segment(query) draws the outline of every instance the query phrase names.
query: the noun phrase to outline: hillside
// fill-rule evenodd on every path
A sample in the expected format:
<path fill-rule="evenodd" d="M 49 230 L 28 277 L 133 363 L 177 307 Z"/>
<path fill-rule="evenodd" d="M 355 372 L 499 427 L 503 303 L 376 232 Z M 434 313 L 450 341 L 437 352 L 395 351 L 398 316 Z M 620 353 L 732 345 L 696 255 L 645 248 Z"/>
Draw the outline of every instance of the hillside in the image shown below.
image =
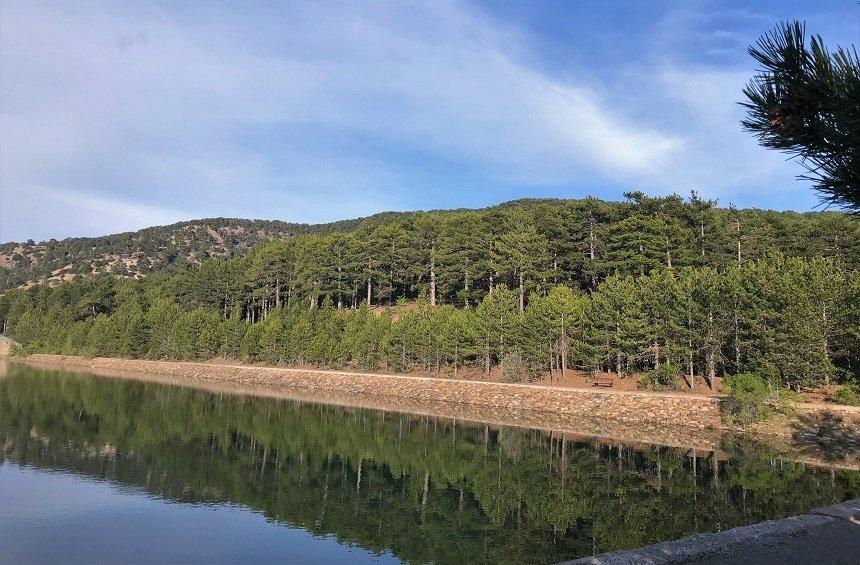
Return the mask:
<path fill-rule="evenodd" d="M 734 256 L 736 246 L 741 244 L 744 257 L 757 258 L 777 250 L 792 256 L 840 258 L 853 268 L 860 254 L 860 224 L 845 214 L 834 212 L 795 213 L 753 209 L 739 210 L 716 207 L 715 203 L 694 198 L 686 201 L 678 196 L 651 198 L 639 193 L 630 193 L 626 202 L 608 202 L 590 198 L 578 200 L 524 199 L 476 210 L 440 210 L 430 216 L 457 224 L 478 215 L 491 234 L 520 214 L 535 219 L 536 226 L 559 261 L 575 249 L 586 251 L 589 237 L 594 237 L 596 255 L 606 259 L 605 271 L 635 272 L 639 259 L 614 257 L 623 249 L 643 249 L 657 263 L 666 253 L 664 239 L 686 255 L 709 255 L 708 265 L 720 266 Z M 272 220 L 217 218 L 194 220 L 113 235 L 0 244 L 0 292 L 10 288 L 71 280 L 77 277 L 105 273 L 138 278 L 153 272 L 183 270 L 209 259 L 238 257 L 260 243 L 300 235 L 354 231 L 363 226 L 368 231 L 395 220 L 411 231 L 411 221 L 421 213 L 385 212 L 371 216 L 322 224 L 303 224 Z"/>
<path fill-rule="evenodd" d="M 228 258 L 243 254 L 257 244 L 298 234 L 323 233 L 352 228 L 360 219 L 320 225 L 292 223 L 274 220 L 253 220 L 229 218 L 211 218 L 181 222 L 170 225 L 151 227 L 136 231 L 97 237 L 80 237 L 40 242 L 11 242 L 0 244 L 0 291 L 19 286 L 72 280 L 77 276 L 110 273 L 122 276 L 139 277 L 157 271 L 183 269 L 211 258 Z"/>

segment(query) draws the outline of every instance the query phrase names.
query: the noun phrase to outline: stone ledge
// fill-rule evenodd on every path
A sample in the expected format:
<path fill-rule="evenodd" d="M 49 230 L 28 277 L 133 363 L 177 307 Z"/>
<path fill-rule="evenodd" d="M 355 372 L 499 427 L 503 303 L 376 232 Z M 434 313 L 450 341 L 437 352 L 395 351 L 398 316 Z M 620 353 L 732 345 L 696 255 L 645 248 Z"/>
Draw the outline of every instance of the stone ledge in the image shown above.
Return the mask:
<path fill-rule="evenodd" d="M 710 561 L 734 563 L 753 558 L 759 563 L 807 561 L 808 557 L 799 553 L 809 551 L 814 557 L 814 561 L 824 563 L 848 563 L 860 553 L 860 529 L 856 517 L 860 509 L 860 499 L 855 499 L 840 504 L 812 510 L 802 515 L 735 528 L 719 533 L 698 534 L 677 540 L 657 544 L 633 550 L 620 550 L 566 562 L 566 564 L 612 565 L 645 564 L 661 565 Z M 826 540 L 828 531 L 845 538 L 846 529 L 848 539 L 854 539 L 854 547 L 833 547 L 826 543 L 821 547 L 815 547 L 816 543 Z"/>

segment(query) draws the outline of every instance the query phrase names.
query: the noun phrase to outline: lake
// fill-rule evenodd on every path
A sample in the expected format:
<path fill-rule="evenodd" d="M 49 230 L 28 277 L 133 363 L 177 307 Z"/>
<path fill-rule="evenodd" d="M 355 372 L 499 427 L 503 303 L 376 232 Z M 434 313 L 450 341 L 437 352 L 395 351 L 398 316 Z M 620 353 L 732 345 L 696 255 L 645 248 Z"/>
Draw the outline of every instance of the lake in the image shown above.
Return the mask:
<path fill-rule="evenodd" d="M 41 369 L 12 363 L 0 379 L 0 561 L 7 563 L 299 562 L 306 563 L 434 562 L 443 563 L 520 562 L 546 563 L 784 517 L 860 495 L 860 472 L 792 462 L 753 440 L 727 436 L 717 452 L 576 437 L 551 432 L 271 398 L 223 394 L 165 384 Z"/>

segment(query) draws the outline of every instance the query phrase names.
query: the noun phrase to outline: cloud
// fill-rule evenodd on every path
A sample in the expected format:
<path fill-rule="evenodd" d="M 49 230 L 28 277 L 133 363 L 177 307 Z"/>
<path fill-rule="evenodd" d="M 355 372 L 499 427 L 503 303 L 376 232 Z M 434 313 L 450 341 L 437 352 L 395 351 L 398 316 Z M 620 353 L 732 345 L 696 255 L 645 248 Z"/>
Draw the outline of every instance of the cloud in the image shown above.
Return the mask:
<path fill-rule="evenodd" d="M 156 225 L 163 225 L 193 218 L 191 213 L 123 200 L 117 200 L 74 192 L 60 191 L 48 188 L 28 187 L 27 190 L 4 191 L 0 200 L 0 243 L 20 238 L 16 234 L 27 234 L 34 239 L 47 239 L 52 237 L 100 235 L 134 230 Z M 63 232 L 69 224 L 76 227 L 74 232 Z"/>
<path fill-rule="evenodd" d="M 17 210 L 71 201 L 98 214 L 114 214 L 116 223 L 90 222 L 85 215 L 55 218 L 55 231 L 46 223 L 37 233 L 89 231 L 189 215 L 253 216 L 318 221 L 420 205 L 427 208 L 460 205 L 460 201 L 432 201 L 432 184 L 459 175 L 492 195 L 492 185 L 517 186 L 521 194 L 545 185 L 649 187 L 653 191 L 682 191 L 694 186 L 706 193 L 723 194 L 772 178 L 778 158 L 766 157 L 739 131 L 735 101 L 744 69 L 674 60 L 661 51 L 641 55 L 600 83 L 591 73 L 570 69 L 561 78 L 531 64 L 531 38 L 514 26 L 489 17 L 471 5 L 457 2 L 300 3 L 243 10 L 210 4 L 204 11 L 153 3 L 116 4 L 96 1 L 71 9 L 64 3 L 10 1 L 0 14 L 0 75 L 0 137 L 0 187 L 4 196 L 40 186 L 45 202 L 19 202 Z M 744 39 L 721 23 L 706 46 L 718 50 Z M 690 11 L 664 21 L 661 34 L 703 18 Z M 29 237 L 25 223 L 3 228 L 8 237 Z M 445 163 L 441 177 L 428 163 Z M 684 41 L 700 41 L 704 31 Z"/>
<path fill-rule="evenodd" d="M 381 192 L 391 191 L 404 175 L 381 156 L 354 148 L 343 156 L 336 138 L 360 136 L 402 150 L 422 152 L 526 183 L 566 181 L 588 169 L 612 176 L 639 175 L 657 168 L 679 141 L 643 127 L 609 107 L 587 86 L 557 82 L 518 63 L 505 47 L 523 41 L 515 33 L 494 27 L 460 5 L 433 3 L 407 5 L 384 3 L 376 6 L 311 4 L 259 14 L 212 13 L 206 18 L 180 17 L 147 4 L 138 7 L 94 4 L 71 11 L 65 5 L 9 2 L 3 10 L 2 120 L 5 145 L 2 157 L 2 189 L 34 185 L 52 187 L 56 193 L 84 193 L 204 210 L 207 203 L 270 201 L 281 214 L 294 215 L 280 205 L 309 190 L 346 191 L 376 181 Z M 276 131 L 267 147 L 252 142 L 256 136 Z M 272 206 L 239 206 L 237 212 L 245 214 Z M 364 162 L 361 179 L 350 173 L 357 162 Z M 319 171 L 330 164 L 323 187 Z M 288 167 L 284 177 L 284 163 L 304 163 L 308 166 Z"/>

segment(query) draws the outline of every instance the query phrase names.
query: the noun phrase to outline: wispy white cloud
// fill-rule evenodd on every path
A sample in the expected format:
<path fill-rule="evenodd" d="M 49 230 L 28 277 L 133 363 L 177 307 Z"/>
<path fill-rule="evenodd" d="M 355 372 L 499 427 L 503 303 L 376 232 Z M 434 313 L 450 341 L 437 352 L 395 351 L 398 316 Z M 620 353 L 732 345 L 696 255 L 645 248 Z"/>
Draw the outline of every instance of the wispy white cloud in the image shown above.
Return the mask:
<path fill-rule="evenodd" d="M 0 13 L 0 136 L 0 186 L 4 197 L 24 194 L 26 187 L 42 187 L 43 203 L 18 202 L 16 211 L 73 202 L 81 209 L 117 218 L 117 227 L 189 215 L 261 216 L 316 221 L 412 206 L 443 207 L 460 202 L 433 202 L 423 186 L 421 198 L 409 193 L 426 160 L 444 160 L 450 169 L 471 170 L 487 185 L 518 183 L 526 195 L 530 186 L 592 183 L 644 187 L 654 191 L 682 191 L 695 186 L 707 194 L 723 195 L 758 182 L 772 185 L 779 157 L 767 156 L 739 132 L 736 99 L 747 70 L 738 67 L 694 65 L 671 57 L 661 49 L 634 55 L 631 65 L 601 83 L 571 70 L 561 78 L 530 65 L 531 37 L 461 2 L 298 3 L 252 10 L 209 4 L 205 12 L 155 3 L 118 4 L 96 1 L 70 9 L 68 4 L 10 1 Z M 84 216 L 46 218 L 40 225 L 4 211 L 3 232 L 10 238 L 108 228 Z M 702 21 L 702 13 L 687 9 L 665 19 L 658 33 L 679 35 L 688 44 L 703 38 L 675 33 Z M 744 40 L 736 31 L 719 26 L 706 46 L 715 50 Z"/>
<path fill-rule="evenodd" d="M 26 190 L 4 190 L 0 200 L 0 241 L 11 241 L 17 234 L 7 228 L 23 225 L 36 226 L 52 226 L 59 236 L 77 236 L 98 235 L 128 231 L 156 225 L 163 225 L 193 218 L 192 214 L 173 209 L 132 202 L 128 198 L 116 199 L 77 192 L 38 187 L 27 187 Z M 67 226 L 75 226 L 76 232 L 64 232 Z"/>

